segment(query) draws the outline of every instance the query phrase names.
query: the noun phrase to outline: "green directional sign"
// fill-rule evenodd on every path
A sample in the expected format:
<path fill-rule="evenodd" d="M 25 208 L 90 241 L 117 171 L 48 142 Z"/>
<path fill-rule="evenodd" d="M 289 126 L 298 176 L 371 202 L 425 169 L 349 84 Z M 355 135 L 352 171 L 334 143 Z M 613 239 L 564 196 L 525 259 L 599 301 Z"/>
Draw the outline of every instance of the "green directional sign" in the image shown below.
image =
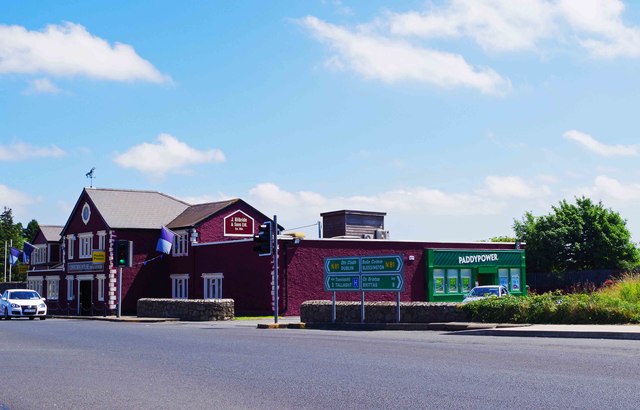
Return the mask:
<path fill-rule="evenodd" d="M 363 274 L 376 273 L 399 273 L 403 271 L 403 258 L 399 255 L 393 255 L 389 256 L 369 257 L 361 257 L 361 271 Z"/>
<path fill-rule="evenodd" d="M 325 258 L 325 273 L 331 274 L 338 273 L 360 273 L 360 258 L 356 257 L 347 257 L 345 258 Z"/>
<path fill-rule="evenodd" d="M 356 291 L 360 290 L 360 274 L 350 275 L 343 275 L 334 274 L 330 275 L 325 275 L 325 291 Z"/>
<path fill-rule="evenodd" d="M 361 289 L 364 291 L 402 291 L 403 289 L 404 282 L 402 274 L 361 274 Z"/>

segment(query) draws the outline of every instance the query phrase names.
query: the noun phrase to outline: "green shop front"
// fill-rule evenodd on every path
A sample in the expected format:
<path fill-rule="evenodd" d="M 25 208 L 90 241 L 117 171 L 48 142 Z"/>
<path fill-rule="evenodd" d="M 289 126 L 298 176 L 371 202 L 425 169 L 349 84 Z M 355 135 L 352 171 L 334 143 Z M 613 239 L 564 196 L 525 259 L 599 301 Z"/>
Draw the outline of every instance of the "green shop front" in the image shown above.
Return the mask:
<path fill-rule="evenodd" d="M 455 302 L 462 301 L 464 297 L 474 286 L 489 285 L 504 285 L 511 294 L 518 296 L 526 295 L 526 278 L 524 250 L 456 250 L 426 249 L 426 293 L 428 301 L 439 302 Z"/>

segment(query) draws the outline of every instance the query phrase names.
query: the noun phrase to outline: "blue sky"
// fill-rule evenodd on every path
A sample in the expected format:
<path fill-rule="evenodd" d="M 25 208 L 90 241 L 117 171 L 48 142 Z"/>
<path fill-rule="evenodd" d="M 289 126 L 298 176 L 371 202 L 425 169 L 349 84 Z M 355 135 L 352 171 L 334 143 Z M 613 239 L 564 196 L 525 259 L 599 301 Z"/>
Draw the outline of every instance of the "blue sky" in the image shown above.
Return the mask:
<path fill-rule="evenodd" d="M 512 223 L 527 211 L 546 215 L 558 201 L 585 195 L 622 214 L 636 241 L 640 236 L 640 140 L 637 134 L 637 109 L 640 97 L 640 4 L 607 0 L 486 0 L 381 2 L 375 1 L 101 1 L 0 1 L 0 205 L 12 208 L 17 221 L 37 220 L 42 224 L 64 224 L 83 187 L 90 185 L 85 173 L 95 166 L 95 187 L 155 190 L 195 203 L 241 197 L 289 228 L 316 223 L 320 213 L 344 208 L 387 212 L 386 227 L 394 240 L 473 241 L 512 233 Z M 300 229 L 313 238 L 314 228 Z"/>

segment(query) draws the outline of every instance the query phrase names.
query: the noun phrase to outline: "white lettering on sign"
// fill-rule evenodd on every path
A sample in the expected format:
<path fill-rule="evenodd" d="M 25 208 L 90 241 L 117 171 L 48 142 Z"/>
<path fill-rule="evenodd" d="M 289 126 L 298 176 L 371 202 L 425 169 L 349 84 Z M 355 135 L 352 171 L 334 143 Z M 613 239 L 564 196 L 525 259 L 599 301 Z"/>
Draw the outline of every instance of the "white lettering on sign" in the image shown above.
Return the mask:
<path fill-rule="evenodd" d="M 466 264 L 482 262 L 498 261 L 498 254 L 492 254 L 475 255 L 459 256 L 459 264 Z"/>
<path fill-rule="evenodd" d="M 247 224 L 249 223 L 248 218 L 244 217 L 236 216 L 231 219 L 231 224 L 229 225 L 233 228 L 246 228 L 250 225 Z"/>

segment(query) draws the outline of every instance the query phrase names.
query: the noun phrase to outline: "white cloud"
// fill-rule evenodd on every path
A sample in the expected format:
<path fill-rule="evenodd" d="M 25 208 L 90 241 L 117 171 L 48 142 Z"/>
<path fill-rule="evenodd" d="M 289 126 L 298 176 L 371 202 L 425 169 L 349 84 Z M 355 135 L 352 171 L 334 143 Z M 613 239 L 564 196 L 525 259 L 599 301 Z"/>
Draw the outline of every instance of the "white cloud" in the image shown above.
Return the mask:
<path fill-rule="evenodd" d="M 485 178 L 486 188 L 494 195 L 501 197 L 528 198 L 534 198 L 548 195 L 552 192 L 547 186 L 534 183 L 529 183 L 520 177 L 514 176 L 489 176 Z"/>
<path fill-rule="evenodd" d="M 607 145 L 600 142 L 595 139 L 590 135 L 576 130 L 571 130 L 564 133 L 563 136 L 568 139 L 576 142 L 588 150 L 605 157 L 618 156 L 637 156 L 639 152 L 640 148 L 638 145 Z"/>
<path fill-rule="evenodd" d="M 425 11 L 411 11 L 403 13 L 388 13 L 386 24 L 391 34 L 399 36 L 413 36 L 425 38 L 470 38 L 486 50 L 503 52 L 538 50 L 543 41 L 553 42 L 557 45 L 575 44 L 587 50 L 595 58 L 640 57 L 640 28 L 626 25 L 621 19 L 626 7 L 620 0 L 489 0 L 485 1 L 467 0 L 451 0 L 439 7 L 431 7 Z"/>
<path fill-rule="evenodd" d="M 47 78 L 42 78 L 38 79 L 34 79 L 29 82 L 29 87 L 25 90 L 25 94 L 59 94 L 62 90 L 60 89 Z"/>
<path fill-rule="evenodd" d="M 178 140 L 176 137 L 168 134 L 160 134 L 157 138 L 157 143 L 144 143 L 135 146 L 124 153 L 116 155 L 114 161 L 122 167 L 136 169 L 153 177 L 160 178 L 169 172 L 184 172 L 189 165 L 213 162 L 224 162 L 225 158 L 224 153 L 218 149 L 214 149 L 203 151 L 199 151 Z"/>
<path fill-rule="evenodd" d="M 409 35 L 430 38 L 444 38 L 467 37 L 474 39 L 477 43 L 485 49 L 495 51 L 514 51 L 534 49 L 539 40 L 550 37 L 555 31 L 553 24 L 553 7 L 549 2 L 534 0 L 521 0 L 517 1 L 503 0 L 478 1 L 473 0 L 453 0 L 445 7 L 428 12 L 420 13 L 415 11 L 397 14 L 389 13 L 389 28 L 392 34 L 405 36 Z"/>
<path fill-rule="evenodd" d="M 624 184 L 617 180 L 606 176 L 601 175 L 596 177 L 592 186 L 590 187 L 581 189 L 580 194 L 601 200 L 604 202 L 608 200 L 623 205 L 631 202 L 636 203 L 640 198 L 640 184 Z"/>
<path fill-rule="evenodd" d="M 330 57 L 327 65 L 333 68 L 347 67 L 367 78 L 381 80 L 388 83 L 394 83 L 402 81 L 412 81 L 434 85 L 445 88 L 458 87 L 466 87 L 476 89 L 484 93 L 495 94 L 504 94 L 512 88 L 509 81 L 490 68 L 476 68 L 467 63 L 463 57 L 459 55 L 417 47 L 405 42 L 364 33 L 356 33 L 335 25 L 323 21 L 315 17 L 309 16 L 301 21 L 317 38 L 328 43 L 338 54 Z"/>
<path fill-rule="evenodd" d="M 0 213 L 4 207 L 11 208 L 14 218 L 14 223 L 18 217 L 24 216 L 27 207 L 36 202 L 36 199 L 27 194 L 11 188 L 0 183 Z"/>
<path fill-rule="evenodd" d="M 48 147 L 39 147 L 20 142 L 17 142 L 11 145 L 0 145 L 0 161 L 16 161 L 30 158 L 53 157 L 60 157 L 65 155 L 64 151 L 55 145 L 51 145 Z"/>
<path fill-rule="evenodd" d="M 105 40 L 91 34 L 81 25 L 68 22 L 61 25 L 48 25 L 43 31 L 31 31 L 21 26 L 0 25 L 0 74 L 37 74 L 42 73 L 53 76 L 83 76 L 96 79 L 116 81 L 145 81 L 157 83 L 168 82 L 170 78 L 162 74 L 149 62 L 138 55 L 132 46 L 120 43 L 110 44 Z"/>

